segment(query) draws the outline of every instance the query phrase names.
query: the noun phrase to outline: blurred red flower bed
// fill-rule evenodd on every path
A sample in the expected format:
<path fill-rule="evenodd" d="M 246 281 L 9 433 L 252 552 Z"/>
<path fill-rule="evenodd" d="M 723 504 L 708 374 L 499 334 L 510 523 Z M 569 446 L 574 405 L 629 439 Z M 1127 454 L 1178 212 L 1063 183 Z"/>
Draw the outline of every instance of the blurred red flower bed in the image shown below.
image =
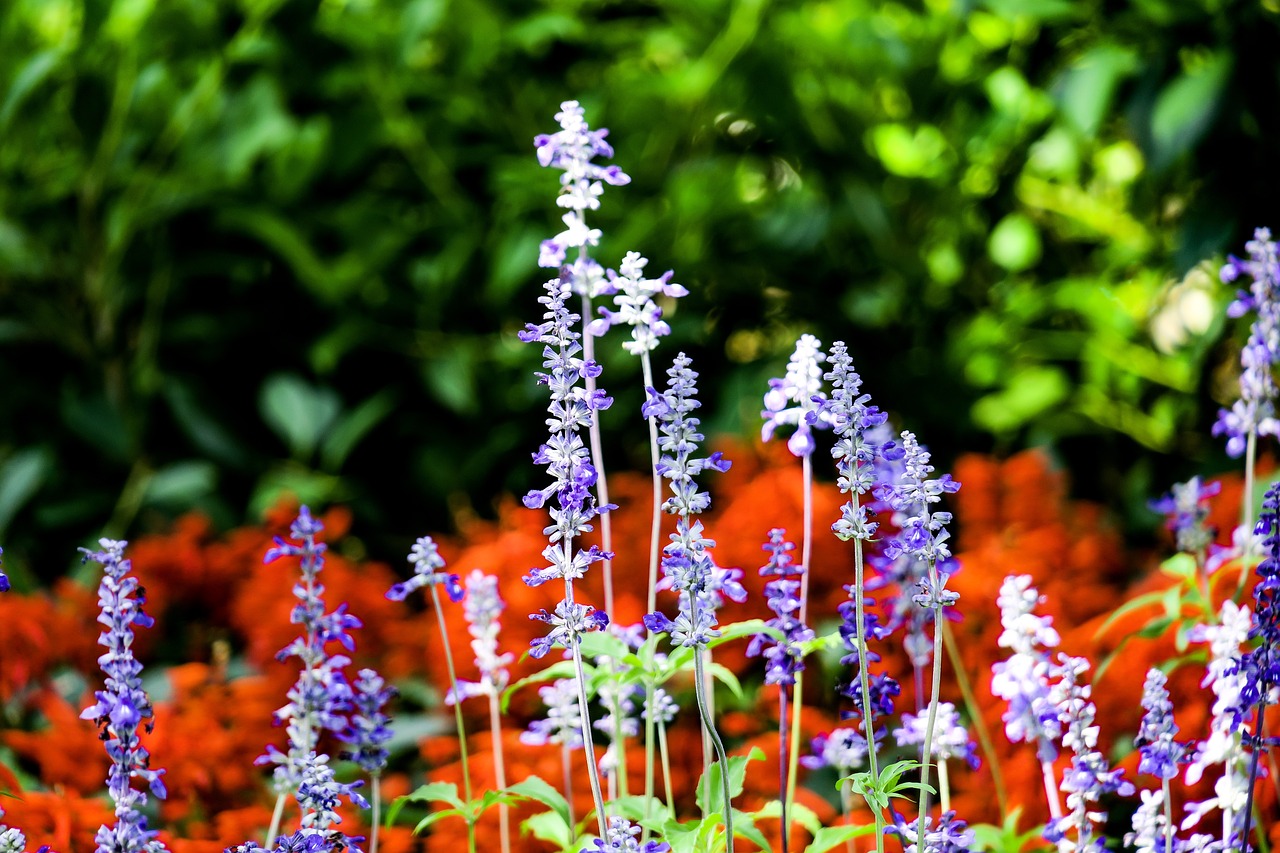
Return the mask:
<path fill-rule="evenodd" d="M 260 525 L 219 533 L 201 516 L 184 517 L 166 534 L 141 538 L 128 550 L 158 626 L 139 633 L 137 655 L 147 666 L 156 706 L 156 730 L 144 739 L 156 766 L 165 768 L 169 797 L 159 808 L 162 837 L 176 853 L 210 853 L 262 834 L 270 820 L 268 773 L 252 764 L 269 743 L 284 747 L 284 732 L 270 721 L 297 673 L 274 657 L 297 633 L 288 619 L 295 576 L 286 563 L 262 565 L 273 536 L 285 533 L 297 507 L 280 505 Z M 1157 609 L 1136 609 L 1099 634 L 1104 619 L 1129 598 L 1172 582 L 1154 570 L 1160 555 L 1130 551 L 1099 506 L 1069 499 L 1064 477 L 1041 452 L 1028 451 L 1002 461 L 974 454 L 957 460 L 953 474 L 964 485 L 952 503 L 958 525 L 955 550 L 963 568 L 949 585 L 960 594 L 961 621 L 951 625 L 960 656 L 944 669 L 943 699 L 962 705 L 957 662 L 975 693 L 1000 772 L 998 781 L 989 754 L 978 771 L 952 768 L 953 807 L 970 823 L 1003 823 L 1003 809 L 1022 808 L 1024 829 L 1047 818 L 1035 750 L 1006 741 L 1001 705 L 989 692 L 991 665 L 1002 657 L 996 592 L 1006 574 L 1031 574 L 1062 636 L 1062 650 L 1098 664 L 1127 638 L 1123 651 L 1093 688 L 1103 746 L 1136 778 L 1137 756 L 1130 747 L 1142 713 L 1139 703 L 1145 672 L 1176 655 L 1173 636 L 1132 638 Z M 49 592 L 0 596 L 0 694 L 12 724 L 0 736 L 11 760 L 0 781 L 15 797 L 5 802 L 6 821 L 25 830 L 32 845 L 49 844 L 60 853 L 91 851 L 97 825 L 111 816 L 101 793 L 107 765 L 93 722 L 78 719 L 96 682 L 96 598 L 90 591 L 65 579 Z M 441 696 L 449 685 L 434 620 L 418 603 L 391 603 L 383 595 L 407 570 L 343 555 L 352 518 L 336 507 L 322 515 L 330 548 L 322 578 L 330 606 L 344 601 L 365 625 L 356 634 L 355 667 L 373 665 L 393 683 L 425 685 Z M 793 540 L 801 536 L 802 486 L 798 463 L 783 447 L 722 447 L 735 464 L 713 488 L 712 511 L 703 518 L 719 565 L 741 567 L 750 597 L 744 605 L 726 604 L 720 622 L 769 617 L 757 570 L 770 527 L 785 527 Z M 506 609 L 500 643 L 519 657 L 542 626 L 524 615 L 555 603 L 555 590 L 526 587 L 519 577 L 542 560 L 544 516 L 506 498 L 493 521 L 464 520 L 455 535 L 437 539 L 451 571 L 464 574 L 475 567 L 498 575 Z M 759 686 L 760 661 L 744 657 L 745 641 L 717 648 L 715 657 L 744 679 L 747 703 L 720 694 L 721 729 L 737 755 L 761 746 L 767 762 L 750 768 L 739 807 L 747 812 L 777 797 L 777 694 Z M 610 480 L 615 543 L 642 543 L 619 551 L 614 567 L 617 622 L 639 622 L 646 590 L 649 478 L 623 475 Z M 833 483 L 816 487 L 810 611 L 819 633 L 831 629 L 853 574 L 853 551 L 826 531 L 841 502 Z M 383 781 L 385 799 L 406 793 L 425 780 L 460 781 L 459 750 L 438 702 L 416 749 L 396 754 Z M 563 777 L 558 749 L 523 745 L 518 734 L 541 709 L 535 688 L 515 693 L 501 733 L 510 783 L 535 773 L 558 787 Z M 848 676 L 811 658 L 805 682 L 804 742 L 840 724 L 837 682 Z M 1213 696 L 1201 684 L 1203 665 L 1186 665 L 1172 673 L 1169 684 L 1183 740 L 1206 736 Z M 685 712 L 671 732 L 674 799 L 689 812 L 702 763 L 695 715 Z M 473 782 L 481 790 L 495 785 L 486 705 L 465 704 Z M 839 820 L 834 777 L 819 776 L 799 796 L 827 824 Z M 454 605 L 446 615 L 461 678 L 476 679 L 463 610 Z M 915 710 L 910 663 L 898 644 L 881 649 L 885 668 L 904 685 L 898 709 Z M 1228 478 L 1213 510 L 1219 531 L 1232 528 L 1242 486 Z M 411 834 L 411 823 L 382 833 L 385 853 L 422 849 L 428 840 Z M 461 821 L 443 820 L 429 830 L 433 850 L 466 843 Z M 498 848 L 496 809 L 478 826 L 478 849 Z M 627 749 L 631 791 L 643 789 L 644 749 Z M 601 603 L 602 573 L 594 568 L 579 586 L 583 600 Z M 1276 815 L 1274 788 L 1266 783 L 1258 788 L 1261 813 Z M 584 779 L 574 787 L 576 813 L 587 814 L 592 801 Z M 1192 791 L 1175 788 L 1175 798 L 1202 799 L 1212 794 L 1212 777 Z M 511 668 L 514 682 L 546 664 L 524 657 Z M 1239 568 L 1227 566 L 1215 589 L 1233 592 Z M 671 691 L 691 710 L 692 685 L 675 682 Z M 349 813 L 341 828 L 363 835 L 362 815 Z M 761 820 L 763 831 L 777 837 L 778 821 Z M 527 837 L 517 849 L 549 849 Z M 531 805 L 513 810 L 516 821 L 534 813 Z M 405 701 L 421 702 L 420 691 L 406 690 Z"/>

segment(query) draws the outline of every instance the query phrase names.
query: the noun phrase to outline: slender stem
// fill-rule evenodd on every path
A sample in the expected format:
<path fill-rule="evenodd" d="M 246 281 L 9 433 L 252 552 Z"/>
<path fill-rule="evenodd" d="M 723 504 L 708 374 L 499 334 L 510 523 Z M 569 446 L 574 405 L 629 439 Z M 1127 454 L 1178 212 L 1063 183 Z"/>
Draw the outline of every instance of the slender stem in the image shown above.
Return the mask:
<path fill-rule="evenodd" d="M 278 794 L 267 835 L 265 847 L 270 850 L 274 848 L 274 839 L 278 836 L 286 799 L 286 794 L 282 792 Z"/>
<path fill-rule="evenodd" d="M 1062 811 L 1059 788 L 1056 779 L 1056 775 L 1051 762 L 1047 761 L 1041 761 L 1042 776 L 1048 805 L 1051 817 L 1056 821 L 1062 819 Z"/>
<path fill-rule="evenodd" d="M 626 738 L 623 726 L 623 705 L 624 697 L 622 692 L 619 688 L 615 693 L 613 699 L 613 737 L 611 745 L 613 749 L 615 766 L 613 773 L 620 796 L 625 797 L 629 796 L 628 773 L 626 754 Z M 610 669 L 620 677 L 621 673 L 617 661 L 609 660 Z"/>
<path fill-rule="evenodd" d="M 1173 818 L 1169 778 L 1162 778 L 1162 790 L 1164 802 L 1165 817 L 1164 838 L 1164 851 L 1173 851 L 1173 829 L 1172 822 Z"/>
<path fill-rule="evenodd" d="M 493 746 L 493 755 L 496 787 L 501 791 L 507 787 L 505 768 L 504 748 L 502 740 L 499 700 L 496 692 L 490 692 L 489 697 L 490 727 Z M 505 802 L 499 802 L 499 815 L 501 842 L 501 853 L 510 853 L 509 805 Z"/>
<path fill-rule="evenodd" d="M 1245 469 L 1245 481 L 1241 504 L 1241 526 L 1245 528 L 1246 534 L 1242 558 L 1242 566 L 1237 588 L 1237 599 L 1243 594 L 1249 573 L 1247 566 L 1249 557 L 1254 553 L 1253 514 L 1253 499 L 1257 437 L 1256 431 L 1251 430 L 1247 438 Z"/>
<path fill-rule="evenodd" d="M 790 827 L 788 801 L 790 794 L 789 785 L 787 727 L 787 692 L 786 685 L 779 685 L 779 697 L 780 709 L 778 727 L 779 725 L 779 798 L 781 802 L 781 811 L 780 820 L 782 853 L 789 853 L 789 843 Z"/>
<path fill-rule="evenodd" d="M 1255 725 L 1257 742 L 1251 754 L 1248 789 L 1244 812 L 1245 816 L 1245 823 L 1240 842 L 1247 847 L 1249 843 L 1248 839 L 1251 827 L 1255 790 L 1260 761 L 1260 751 L 1263 747 L 1262 741 L 1264 721 L 1265 692 L 1257 704 Z"/>
<path fill-rule="evenodd" d="M 705 668 L 699 676 L 705 699 L 708 717 L 714 719 L 715 713 L 713 684 Z M 708 770 L 711 764 L 711 758 L 714 753 L 714 746 L 711 741 L 711 736 L 709 730 L 704 728 L 701 734 L 703 750 L 703 769 L 704 773 Z M 710 658 L 710 651 L 704 648 L 699 648 L 695 656 L 701 657 L 704 665 Z"/>
<path fill-rule="evenodd" d="M 674 816 L 672 778 L 666 728 L 665 723 L 658 723 L 657 733 L 661 757 L 663 776 L 665 804 L 670 815 Z"/>
<path fill-rule="evenodd" d="M 649 828 L 645 825 L 651 815 L 651 807 L 655 794 L 655 721 L 653 716 L 656 711 L 655 704 L 655 686 L 653 676 L 645 674 L 645 711 L 643 715 L 645 728 L 644 742 L 645 752 L 644 817 L 641 844 L 647 843 L 649 836 Z"/>
<path fill-rule="evenodd" d="M 848 785 L 841 785 L 839 789 L 840 793 L 841 807 L 841 813 L 845 823 L 850 823 L 852 810 L 852 794 Z M 853 838 L 848 838 L 845 843 L 846 853 L 855 853 Z"/>
<path fill-rule="evenodd" d="M 576 842 L 576 826 L 577 822 L 574 807 L 573 780 L 570 749 L 568 742 L 561 742 L 562 767 L 566 800 L 568 805 L 570 846 Z"/>
<path fill-rule="evenodd" d="M 583 739 L 589 780 L 596 812 L 600 839 L 607 839 L 607 818 L 600 784 L 599 771 L 596 761 L 590 716 L 585 672 L 580 645 L 574 637 L 571 643 L 571 650 L 576 676 Z M 565 577 L 565 600 L 572 610 L 574 603 L 572 578 Z M 572 565 L 572 539 L 567 537 L 564 544 L 565 554 L 565 565 Z"/>
<path fill-rule="evenodd" d="M 647 419 L 650 434 L 651 468 L 653 491 L 648 588 L 646 603 L 646 612 L 651 613 L 656 611 L 656 588 L 660 555 L 662 500 L 662 476 L 657 472 L 660 460 L 657 416 L 651 416 Z M 640 357 L 644 384 L 646 388 L 654 387 L 652 367 L 648 352 L 642 352 Z"/>
<path fill-rule="evenodd" d="M 807 624 L 807 609 L 811 568 L 813 514 L 812 487 L 812 454 L 806 454 L 802 459 L 803 518 L 801 552 L 801 579 L 798 619 L 802 625 Z M 785 814 L 791 814 L 798 782 L 798 763 L 802 731 L 801 724 L 804 671 L 796 672 L 792 708 L 791 733 L 786 792 L 784 800 Z"/>
<path fill-rule="evenodd" d="M 933 735 L 935 727 L 941 682 L 943 643 L 941 625 L 944 615 L 938 597 L 940 585 L 936 562 L 930 560 L 929 571 L 931 587 L 934 592 L 934 603 L 932 607 L 934 619 L 934 647 L 933 651 L 931 689 L 928 716 L 922 749 L 921 768 L 921 789 L 917 836 L 922 844 L 925 837 L 925 823 L 929 805 L 929 784 Z"/>
<path fill-rule="evenodd" d="M 991 736 L 962 660 L 955 638 L 948 621 L 944 619 L 942 625 L 944 645 L 956 675 L 957 682 L 991 773 L 1001 815 L 1009 813 L 1008 802 L 1002 770 Z"/>
<path fill-rule="evenodd" d="M 859 682 L 862 716 L 868 751 L 867 756 L 869 770 L 874 784 L 879 777 L 873 708 L 871 704 L 868 667 L 868 652 L 865 631 L 865 568 L 862 539 L 854 538 L 855 562 L 855 616 L 857 623 Z M 875 843 L 878 853 L 884 853 L 883 813 L 868 802 L 876 823 Z M 853 516 L 857 517 L 860 503 L 860 494 L 852 491 Z"/>
<path fill-rule="evenodd" d="M 466 735 L 449 636 L 440 601 L 437 583 L 428 584 L 443 644 L 450 687 L 455 698 L 453 704 L 456 728 L 459 742 L 465 800 L 469 805 L 472 801 L 472 789 L 469 768 L 469 757 L 466 739 Z M 476 853 L 475 832 L 474 819 L 466 818 L 469 853 Z"/>
<path fill-rule="evenodd" d="M 612 563 L 612 533 L 610 512 L 603 512 L 600 516 L 602 550 L 608 555 L 602 562 L 605 607 L 605 611 L 612 621 L 615 614 Z M 589 440 L 592 464 L 597 474 L 596 484 L 599 506 L 607 506 L 609 501 L 598 413 L 591 420 L 589 427 Z M 595 361 L 594 336 L 585 330 L 593 312 L 590 294 L 582 293 L 582 321 L 584 329 L 582 336 L 583 356 L 586 361 Z M 589 400 L 594 396 L 596 389 L 596 378 L 589 374 L 585 376 L 585 388 Z"/>
<path fill-rule="evenodd" d="M 721 770 L 721 777 L 726 833 L 726 853 L 734 853 L 735 846 L 734 839 L 731 797 L 727 757 L 722 741 L 715 727 L 707 705 L 703 661 L 701 654 L 694 654 L 695 671 L 695 694 L 704 728 L 710 734 Z M 691 600 L 691 609 L 697 609 L 696 594 L 690 593 Z M 692 623 L 698 624 L 695 618 Z"/>
<path fill-rule="evenodd" d="M 941 809 L 944 814 L 950 810 L 949 774 L 947 761 L 945 757 L 939 757 L 938 762 L 939 793 L 940 805 Z"/>
<path fill-rule="evenodd" d="M 373 774 L 371 781 L 371 802 L 370 853 L 378 853 L 379 843 L 379 835 L 381 816 L 381 793 L 380 774 Z"/>

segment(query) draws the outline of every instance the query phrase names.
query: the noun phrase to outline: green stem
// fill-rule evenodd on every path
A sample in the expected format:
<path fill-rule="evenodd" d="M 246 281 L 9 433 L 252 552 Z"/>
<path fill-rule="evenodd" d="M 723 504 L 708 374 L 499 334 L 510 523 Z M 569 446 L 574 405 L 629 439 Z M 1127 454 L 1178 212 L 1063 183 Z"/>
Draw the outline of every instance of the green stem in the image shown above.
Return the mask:
<path fill-rule="evenodd" d="M 921 789 L 917 836 L 923 847 L 925 836 L 925 823 L 929 805 L 929 786 L 933 735 L 935 727 L 941 682 L 943 633 L 941 627 L 944 616 L 938 596 L 940 592 L 940 585 L 936 562 L 931 560 L 929 566 L 930 585 L 933 591 L 934 641 L 931 687 L 928 716 L 921 754 Z"/>
<path fill-rule="evenodd" d="M 504 750 L 501 731 L 499 701 L 497 692 L 490 692 L 489 697 L 490 725 L 493 750 L 496 786 L 500 790 L 504 790 L 507 784 L 506 780 Z M 501 853 L 510 853 L 509 805 L 505 802 L 499 802 L 499 815 L 501 842 Z"/>
<path fill-rule="evenodd" d="M 712 740 L 717 758 L 720 763 L 724 818 L 726 833 L 726 853 L 734 853 L 734 838 L 729 771 L 726 752 L 708 709 L 704 679 L 704 669 L 702 657 L 698 652 L 702 649 L 695 649 L 694 659 L 695 669 L 695 688 L 696 698 L 704 728 Z M 697 609 L 696 594 L 690 592 L 691 609 Z M 695 617 L 693 623 L 698 624 Z"/>
<path fill-rule="evenodd" d="M 600 514 L 601 546 L 607 557 L 602 561 L 605 607 L 605 611 L 612 621 L 615 614 L 612 563 L 612 542 L 611 513 L 605 512 Z M 589 440 L 592 462 L 597 474 L 596 484 L 599 506 L 607 506 L 609 501 L 602 446 L 601 432 L 598 415 L 591 419 L 589 427 Z M 592 312 L 592 303 L 590 295 L 582 293 L 582 332 L 583 359 L 587 361 L 595 361 L 594 336 L 586 331 Z M 592 398 L 596 390 L 596 378 L 588 373 L 584 378 L 588 400 Z M 579 252 L 585 256 L 585 246 Z"/>
<path fill-rule="evenodd" d="M 874 784 L 879 778 L 879 774 L 873 710 L 871 705 L 868 666 L 868 652 L 865 634 L 865 568 L 862 539 L 854 538 L 855 558 L 855 617 L 857 621 L 857 633 L 860 698 L 864 729 L 868 750 L 868 767 Z M 884 853 L 883 813 L 868 800 L 867 805 L 872 812 L 876 826 L 875 840 L 877 853 Z M 855 489 L 852 493 L 853 516 L 857 518 L 860 505 L 860 495 Z"/>
<path fill-rule="evenodd" d="M 801 625 L 807 625 L 807 609 L 811 568 L 812 531 L 813 519 L 812 484 L 812 455 L 805 455 L 802 459 L 803 517 L 801 555 L 800 603 L 798 617 Z M 786 792 L 784 800 L 784 812 L 792 815 L 796 789 L 798 782 L 798 762 L 801 744 L 801 718 L 803 702 L 803 687 L 804 673 L 801 669 L 796 675 L 792 706 L 791 730 Z"/>
<path fill-rule="evenodd" d="M 646 602 L 646 613 L 656 612 L 656 588 L 661 547 L 662 478 L 658 471 L 660 459 L 658 428 L 656 416 L 647 418 L 650 438 L 651 462 L 651 473 L 653 489 L 652 518 L 651 523 L 648 586 Z M 640 356 L 643 380 L 646 388 L 654 387 L 652 367 L 648 352 L 642 352 Z"/>
<path fill-rule="evenodd" d="M 1001 815 L 1009 814 L 1008 800 L 1001 766 L 991 736 L 962 660 L 954 635 L 948 622 L 944 619 L 942 626 L 944 644 L 948 655 L 956 674 L 956 679 L 988 766 L 991 771 L 992 779 Z"/>
<path fill-rule="evenodd" d="M 1237 588 L 1236 598 L 1240 598 L 1244 592 L 1249 574 L 1248 567 L 1249 558 L 1254 552 L 1254 539 L 1253 530 L 1254 520 L 1252 504 L 1254 487 L 1257 438 L 1256 431 L 1251 431 L 1247 437 L 1245 471 L 1245 482 L 1241 505 L 1241 525 L 1245 528 L 1246 534 L 1242 558 L 1242 566 Z"/>
<path fill-rule="evenodd" d="M 589 780 L 596 812 L 600 839 L 607 839 L 607 829 L 608 823 L 600 784 L 599 771 L 596 761 L 589 706 L 586 678 L 581 648 L 576 636 L 571 641 L 571 652 L 575 669 L 584 748 Z M 572 579 L 565 576 L 565 600 L 571 611 L 575 604 Z M 565 565 L 572 565 L 572 539 L 567 537 L 564 543 Z"/>
<path fill-rule="evenodd" d="M 370 848 L 369 853 L 378 853 L 379 843 L 379 835 L 381 816 L 381 795 L 380 774 L 373 774 L 371 781 L 371 807 Z"/>
<path fill-rule="evenodd" d="M 472 801 L 472 789 L 469 768 L 469 758 L 465 729 L 448 631 L 438 593 L 438 584 L 432 583 L 428 585 L 442 640 L 445 653 L 445 659 L 450 687 L 455 700 L 453 704 L 456 727 L 460 750 L 460 756 L 464 788 L 464 799 L 469 806 Z M 466 818 L 469 853 L 476 853 L 475 830 L 474 819 Z"/>
<path fill-rule="evenodd" d="M 659 722 L 657 730 L 663 773 L 665 804 L 670 815 L 674 816 L 672 778 L 666 728 L 665 724 Z"/>

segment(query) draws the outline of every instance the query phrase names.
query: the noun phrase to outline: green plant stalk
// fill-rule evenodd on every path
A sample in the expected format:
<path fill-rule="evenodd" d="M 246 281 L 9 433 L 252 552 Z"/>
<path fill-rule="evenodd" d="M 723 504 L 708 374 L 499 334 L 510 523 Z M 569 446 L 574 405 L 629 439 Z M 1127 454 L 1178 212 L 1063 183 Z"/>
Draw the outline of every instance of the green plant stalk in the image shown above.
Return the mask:
<path fill-rule="evenodd" d="M 781 805 L 780 822 L 782 853 L 789 853 L 790 814 L 788 801 L 791 793 L 789 786 L 787 724 L 787 712 L 786 685 L 779 684 L 779 701 L 780 705 L 779 722 L 779 771 L 780 775 L 779 790 Z"/>
<path fill-rule="evenodd" d="M 716 712 L 714 693 L 714 683 L 706 665 L 710 660 L 710 651 L 706 649 L 698 649 L 696 657 L 701 657 L 704 668 L 702 674 L 697 677 L 701 682 L 706 704 L 707 713 L 713 720 Z M 710 733 L 705 728 L 702 732 L 703 760 L 703 768 L 704 774 L 710 766 L 711 757 L 714 753 L 714 746 L 711 741 Z"/>
<path fill-rule="evenodd" d="M 656 588 L 661 547 L 662 478 L 658 471 L 660 459 L 657 417 L 652 415 L 647 418 L 649 430 L 651 457 L 651 473 L 653 489 L 652 518 L 651 522 L 648 583 L 646 603 L 646 613 L 656 612 Z M 640 356 L 643 380 L 646 388 L 654 388 L 652 367 L 648 352 L 642 352 Z"/>
<path fill-rule="evenodd" d="M 371 815 L 370 838 L 370 853 L 378 853 L 379 843 L 379 835 L 381 816 L 381 796 L 380 773 L 374 773 L 371 779 Z"/>
<path fill-rule="evenodd" d="M 1248 789 L 1245 807 L 1245 822 L 1241 837 L 1243 843 L 1247 845 L 1254 812 L 1254 797 L 1260 760 L 1259 750 L 1262 744 L 1258 744 L 1253 750 L 1250 757 L 1250 768 Z M 1255 728 L 1257 732 L 1257 739 L 1261 741 L 1263 732 L 1265 699 L 1265 695 L 1260 698 L 1256 708 L 1256 717 Z M 1260 832 L 1259 836 L 1265 835 Z"/>
<path fill-rule="evenodd" d="M 450 687 L 456 700 L 459 695 L 456 676 L 447 627 L 439 599 L 438 584 L 432 583 L 429 586 L 431 597 L 444 647 L 446 664 Z M 469 806 L 472 801 L 472 789 L 469 768 L 469 758 L 465 730 L 460 701 L 454 701 L 453 706 L 460 751 L 465 801 Z M 475 819 L 466 816 L 468 844 L 468 853 L 476 853 L 475 830 Z"/>
<path fill-rule="evenodd" d="M 695 669 L 695 694 L 704 728 L 712 740 L 717 758 L 721 768 L 721 777 L 726 835 L 726 853 L 734 853 L 734 837 L 729 772 L 727 757 L 722 741 L 715 727 L 707 705 L 703 660 L 699 649 L 695 649 L 694 659 Z M 690 593 L 691 608 L 696 609 L 697 605 L 696 594 Z"/>
<path fill-rule="evenodd" d="M 859 683 L 864 729 L 868 746 L 867 761 L 872 780 L 878 780 L 879 772 L 874 731 L 874 722 L 870 699 L 870 694 L 866 637 L 864 633 L 865 619 L 865 569 L 862 539 L 854 538 L 855 560 L 855 610 L 857 622 L 857 636 L 859 660 Z M 868 801 L 867 805 L 873 813 L 876 831 L 875 836 L 877 853 L 884 853 L 884 821 L 882 812 Z M 853 489 L 852 494 L 853 511 L 856 517 L 860 506 L 860 495 Z"/>
<path fill-rule="evenodd" d="M 657 729 L 658 739 L 660 750 L 663 774 L 665 804 L 670 814 L 674 815 L 671 770 L 666 728 L 665 724 L 659 723 Z"/>
<path fill-rule="evenodd" d="M 839 789 L 841 804 L 841 814 L 846 824 L 849 822 L 852 811 L 852 795 L 847 785 L 841 785 Z M 853 838 L 848 838 L 845 843 L 846 853 L 855 853 Z"/>
<path fill-rule="evenodd" d="M 1002 769 L 981 709 L 962 661 L 957 644 L 949 623 L 944 619 L 942 626 L 944 645 L 955 672 L 957 682 L 991 773 L 1001 814 L 1006 815 L 1010 813 Z"/>
<path fill-rule="evenodd" d="M 572 640 L 571 653 L 575 669 L 585 755 L 589 780 L 596 812 L 600 839 L 607 839 L 607 829 L 608 823 L 604 805 L 594 747 L 585 672 L 580 644 L 575 636 Z M 565 600 L 571 607 L 575 604 L 572 579 L 565 576 Z M 564 566 L 572 565 L 572 537 L 566 537 L 564 544 Z"/>
<path fill-rule="evenodd" d="M 1247 563 L 1254 550 L 1253 524 L 1254 520 L 1252 504 L 1254 487 L 1257 444 L 1256 430 L 1251 430 L 1247 439 L 1246 451 L 1244 492 L 1242 496 L 1241 517 L 1241 524 L 1247 531 L 1245 542 L 1241 571 L 1236 593 L 1236 599 L 1242 597 L 1247 583 L 1248 574 Z"/>
<path fill-rule="evenodd" d="M 803 508 L 802 541 L 800 602 L 798 618 L 802 625 L 807 625 L 807 607 L 811 564 L 813 512 L 812 489 L 812 456 L 807 454 L 802 458 Z M 796 787 L 798 783 L 798 760 L 801 749 L 801 717 L 803 701 L 803 687 L 804 673 L 802 669 L 796 673 L 793 697 L 786 793 L 784 800 L 784 816 L 792 814 Z M 784 826 L 784 834 L 789 828 Z"/>
<path fill-rule="evenodd" d="M 934 618 L 934 643 L 931 688 L 928 716 L 923 744 L 921 750 L 921 782 L 917 837 L 920 845 L 924 846 L 925 832 L 925 825 L 929 804 L 929 793 L 930 763 L 941 682 L 943 643 L 941 625 L 944 615 L 937 594 L 940 584 L 935 560 L 931 560 L 929 567 L 930 582 L 935 595 L 932 607 Z"/>
<path fill-rule="evenodd" d="M 950 810 L 949 774 L 947 761 L 945 757 L 939 757 L 938 764 L 939 798 L 941 810 L 944 814 Z"/>
<path fill-rule="evenodd" d="M 649 830 L 646 824 L 651 815 L 651 807 L 655 794 L 655 772 L 654 768 L 655 752 L 655 721 L 649 711 L 654 705 L 655 686 L 652 675 L 645 674 L 645 710 L 644 716 L 645 732 L 644 738 L 645 756 L 645 772 L 642 844 L 648 841 Z M 669 787 L 667 795 L 669 801 Z"/>
<path fill-rule="evenodd" d="M 1173 818 L 1169 779 L 1167 778 L 1162 778 L 1162 791 L 1164 803 L 1165 817 L 1164 837 L 1165 851 L 1171 851 L 1174 849 L 1172 844 L 1173 834 L 1172 822 Z"/>
<path fill-rule="evenodd" d="M 568 815 L 570 846 L 577 841 L 576 828 L 576 818 L 573 803 L 573 786 L 571 752 L 568 742 L 561 742 L 562 768 L 566 801 L 568 805 Z"/>
<path fill-rule="evenodd" d="M 505 760 L 501 732 L 499 700 L 496 691 L 489 694 L 489 712 L 496 785 L 499 790 L 504 790 L 506 786 Z M 504 801 L 499 803 L 499 816 L 501 843 L 501 853 L 510 853 L 510 825 L 508 804 Z"/>

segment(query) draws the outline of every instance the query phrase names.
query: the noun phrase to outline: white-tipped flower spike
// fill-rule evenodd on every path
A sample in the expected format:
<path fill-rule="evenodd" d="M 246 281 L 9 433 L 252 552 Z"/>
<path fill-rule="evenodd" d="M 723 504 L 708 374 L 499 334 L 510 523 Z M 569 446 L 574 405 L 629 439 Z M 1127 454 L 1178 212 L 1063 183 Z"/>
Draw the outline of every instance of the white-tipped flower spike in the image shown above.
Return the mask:
<path fill-rule="evenodd" d="M 649 261 L 636 252 L 628 252 L 620 266 L 620 274 L 609 271 L 608 276 L 617 311 L 612 311 L 602 306 L 599 310 L 601 317 L 589 323 L 587 331 L 590 335 L 601 336 L 614 326 L 624 325 L 631 327 L 631 340 L 622 344 L 623 349 L 633 355 L 651 352 L 657 347 L 659 338 L 670 334 L 671 328 L 662 318 L 664 313 L 654 300 L 659 295 L 675 298 L 687 295 L 687 289 L 670 281 L 674 271 L 669 270 L 657 279 L 644 278 L 643 271 Z"/>
<path fill-rule="evenodd" d="M 812 433 L 813 428 L 825 428 L 831 425 L 830 416 L 822 406 L 826 398 L 822 390 L 823 370 L 821 366 L 826 360 L 819 339 L 806 333 L 798 339 L 784 378 L 769 380 L 769 389 L 763 398 L 764 409 L 760 414 L 765 421 L 761 435 L 763 441 L 769 441 L 779 426 L 795 427 L 795 431 L 788 441 L 788 449 L 797 457 L 810 456 L 816 446 Z"/>

